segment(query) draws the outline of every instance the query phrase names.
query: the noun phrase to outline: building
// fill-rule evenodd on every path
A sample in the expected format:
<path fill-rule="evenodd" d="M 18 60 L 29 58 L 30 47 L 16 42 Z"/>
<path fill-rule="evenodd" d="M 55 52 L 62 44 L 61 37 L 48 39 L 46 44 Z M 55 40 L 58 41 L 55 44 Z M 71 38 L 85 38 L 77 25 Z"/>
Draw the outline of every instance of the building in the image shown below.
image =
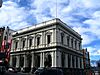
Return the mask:
<path fill-rule="evenodd" d="M 87 52 L 87 47 L 86 49 L 82 49 L 83 55 L 83 60 L 84 70 L 86 73 L 86 75 L 90 75 L 91 73 L 91 69 L 90 60 L 90 56 L 88 50 Z"/>
<path fill-rule="evenodd" d="M 12 38 L 12 37 L 11 33 L 15 31 L 12 30 L 8 28 L 10 27 L 4 27 L 2 28 L 1 26 L 0 31 L 0 58 L 1 62 L 0 63 L 2 66 L 2 61 L 4 61 L 5 64 L 6 62 L 6 68 L 8 66 L 10 58 L 10 56 L 11 44 L 12 40 L 11 42 Z M 1 60 L 2 58 L 3 60 Z"/>
<path fill-rule="evenodd" d="M 86 50 L 88 49 L 82 49 L 83 55 L 83 59 L 84 69 L 90 69 L 90 56 L 88 51 Z"/>
<path fill-rule="evenodd" d="M 82 40 L 81 35 L 80 35 L 67 25 L 60 20 L 61 19 L 56 18 L 51 20 L 43 22 L 34 26 L 28 27 L 17 31 L 12 34 L 12 47 L 11 52 L 10 65 L 19 68 L 17 67 L 25 68 L 42 67 L 48 66 L 49 67 L 53 67 L 70 68 L 77 68 L 82 69 L 83 67 L 83 55 L 81 51 L 79 50 L 82 50 L 81 46 Z"/>
<path fill-rule="evenodd" d="M 0 30 L 0 52 L 2 50 L 6 50 L 8 47 L 10 43 L 11 45 L 12 40 L 11 42 L 12 38 L 12 35 L 11 35 L 14 31 L 10 29 L 8 28 L 10 27 L 1 27 Z"/>

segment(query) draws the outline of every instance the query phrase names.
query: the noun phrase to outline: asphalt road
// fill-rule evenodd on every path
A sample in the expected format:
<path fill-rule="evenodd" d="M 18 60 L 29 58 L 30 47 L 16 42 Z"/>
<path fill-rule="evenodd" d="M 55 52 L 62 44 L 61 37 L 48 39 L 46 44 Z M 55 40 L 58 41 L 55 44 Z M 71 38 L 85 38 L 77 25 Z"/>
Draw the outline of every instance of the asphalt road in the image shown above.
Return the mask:
<path fill-rule="evenodd" d="M 34 74 L 22 73 L 17 73 L 7 72 L 3 74 L 0 74 L 1 75 L 32 75 Z"/>

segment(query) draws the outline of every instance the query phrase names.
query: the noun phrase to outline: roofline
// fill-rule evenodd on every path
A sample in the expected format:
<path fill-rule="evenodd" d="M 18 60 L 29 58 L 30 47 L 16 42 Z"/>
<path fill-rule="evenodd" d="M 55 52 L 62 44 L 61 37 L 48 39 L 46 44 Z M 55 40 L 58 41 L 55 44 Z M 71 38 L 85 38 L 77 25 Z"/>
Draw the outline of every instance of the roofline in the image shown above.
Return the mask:
<path fill-rule="evenodd" d="M 21 29 L 13 33 L 12 35 L 16 35 L 16 32 L 18 34 L 29 31 L 40 28 L 42 28 L 46 26 L 58 23 L 64 27 L 68 29 L 73 33 L 78 36 L 81 37 L 81 35 L 79 34 L 65 23 L 63 22 L 58 18 L 54 18 L 54 19 L 42 22 L 43 23 L 36 24 L 32 26 Z"/>

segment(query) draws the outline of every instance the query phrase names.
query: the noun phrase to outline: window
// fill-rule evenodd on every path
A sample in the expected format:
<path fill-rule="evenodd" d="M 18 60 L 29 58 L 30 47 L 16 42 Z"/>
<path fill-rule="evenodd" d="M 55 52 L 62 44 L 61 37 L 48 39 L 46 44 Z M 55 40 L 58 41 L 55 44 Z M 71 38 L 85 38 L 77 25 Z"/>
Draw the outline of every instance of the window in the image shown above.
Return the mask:
<path fill-rule="evenodd" d="M 67 44 L 69 47 L 69 36 L 67 36 Z"/>
<path fill-rule="evenodd" d="M 12 59 L 12 66 L 15 67 L 16 67 L 16 59 L 17 61 L 16 56 L 13 56 Z"/>
<path fill-rule="evenodd" d="M 40 37 L 37 37 L 37 46 L 41 45 L 40 44 Z"/>
<path fill-rule="evenodd" d="M 51 40 L 51 35 L 47 35 L 47 44 L 50 44 Z"/>
<path fill-rule="evenodd" d="M 77 49 L 77 41 L 75 41 L 75 49 Z"/>
<path fill-rule="evenodd" d="M 26 47 L 25 46 L 25 40 L 23 40 L 23 44 L 22 48 Z"/>
<path fill-rule="evenodd" d="M 65 66 L 65 54 L 63 52 L 61 56 L 62 62 L 61 60 L 62 64 L 62 68 L 63 67 Z"/>
<path fill-rule="evenodd" d="M 80 68 L 82 68 L 82 61 L 80 57 Z"/>
<path fill-rule="evenodd" d="M 74 56 L 72 56 L 72 63 L 73 69 L 75 67 L 74 63 L 75 61 L 74 60 Z"/>
<path fill-rule="evenodd" d="M 65 34 L 61 33 L 61 44 L 64 44 L 64 35 Z"/>
<path fill-rule="evenodd" d="M 71 39 L 71 44 L 73 49 L 73 39 Z"/>
<path fill-rule="evenodd" d="M 76 68 L 78 68 L 78 57 L 76 57 Z"/>
<path fill-rule="evenodd" d="M 70 66 L 71 60 L 70 62 L 71 57 L 69 53 L 68 56 L 68 68 L 70 68 L 71 64 Z"/>
<path fill-rule="evenodd" d="M 4 36 L 4 40 L 7 40 L 7 36 Z"/>
<path fill-rule="evenodd" d="M 79 43 L 79 51 L 81 48 L 81 43 Z"/>
<path fill-rule="evenodd" d="M 15 42 L 15 48 L 16 50 L 18 46 L 18 42 Z"/>
<path fill-rule="evenodd" d="M 32 39 L 29 39 L 29 47 L 33 46 L 32 45 Z"/>

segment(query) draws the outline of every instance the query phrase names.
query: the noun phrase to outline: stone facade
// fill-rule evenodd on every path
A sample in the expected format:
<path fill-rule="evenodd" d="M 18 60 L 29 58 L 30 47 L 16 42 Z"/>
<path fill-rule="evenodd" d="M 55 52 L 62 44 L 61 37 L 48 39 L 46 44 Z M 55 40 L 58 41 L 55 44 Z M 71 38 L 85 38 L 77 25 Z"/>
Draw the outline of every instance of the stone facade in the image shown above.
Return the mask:
<path fill-rule="evenodd" d="M 49 57 L 50 61 L 49 62 L 51 67 L 55 67 L 72 68 L 78 68 L 82 69 L 83 67 L 83 61 L 82 57 L 83 55 L 81 51 L 81 46 L 82 40 L 81 35 L 80 35 L 64 23 L 59 19 L 57 17 L 56 19 L 48 20 L 50 21 L 43 22 L 39 24 L 19 30 L 13 33 L 12 40 L 12 47 L 11 52 L 10 65 L 16 67 L 24 67 L 22 68 L 29 67 L 31 68 L 36 67 L 45 67 L 46 57 Z"/>

